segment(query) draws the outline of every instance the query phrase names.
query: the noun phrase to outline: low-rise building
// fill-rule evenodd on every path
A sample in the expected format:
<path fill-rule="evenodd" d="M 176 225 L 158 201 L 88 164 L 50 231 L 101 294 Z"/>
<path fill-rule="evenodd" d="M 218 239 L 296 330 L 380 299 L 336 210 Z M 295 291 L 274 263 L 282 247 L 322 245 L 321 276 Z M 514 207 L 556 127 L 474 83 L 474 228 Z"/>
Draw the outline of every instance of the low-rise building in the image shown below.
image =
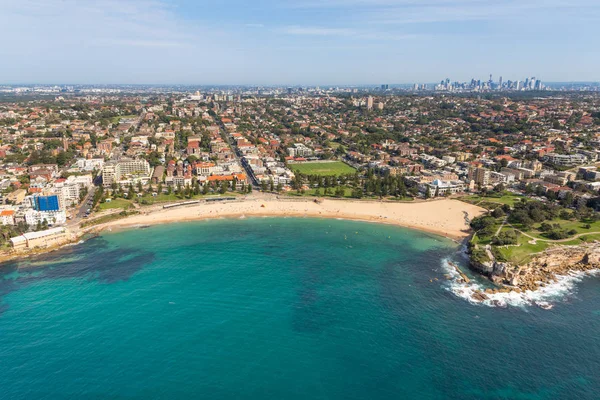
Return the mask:
<path fill-rule="evenodd" d="M 449 195 L 459 193 L 465 192 L 465 186 L 464 182 L 460 181 L 444 181 L 437 179 L 432 182 L 424 183 L 418 186 L 421 193 L 425 193 L 429 192 L 431 197 L 436 197 Z"/>
<path fill-rule="evenodd" d="M 70 239 L 70 233 L 65 227 L 60 227 L 36 232 L 30 232 L 10 239 L 12 247 L 16 250 L 26 249 L 41 248 L 49 247 L 65 243 Z"/>

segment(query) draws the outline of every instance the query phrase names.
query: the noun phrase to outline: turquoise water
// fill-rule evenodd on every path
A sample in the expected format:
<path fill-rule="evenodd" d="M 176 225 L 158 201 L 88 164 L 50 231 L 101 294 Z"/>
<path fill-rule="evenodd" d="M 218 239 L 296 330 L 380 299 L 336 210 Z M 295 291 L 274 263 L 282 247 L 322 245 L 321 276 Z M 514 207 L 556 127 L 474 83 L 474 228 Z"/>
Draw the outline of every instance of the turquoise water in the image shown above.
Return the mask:
<path fill-rule="evenodd" d="M 4 264 L 0 269 L 0 399 L 12 399 L 388 399 L 600 399 L 600 280 L 591 278 L 580 283 L 577 292 L 558 302 L 552 310 L 510 307 L 504 309 L 473 305 L 447 291 L 441 265 L 443 258 L 458 257 L 456 244 L 434 236 L 395 227 L 348 221 L 305 219 L 248 219 L 175 224 L 108 234 L 33 261 Z"/>

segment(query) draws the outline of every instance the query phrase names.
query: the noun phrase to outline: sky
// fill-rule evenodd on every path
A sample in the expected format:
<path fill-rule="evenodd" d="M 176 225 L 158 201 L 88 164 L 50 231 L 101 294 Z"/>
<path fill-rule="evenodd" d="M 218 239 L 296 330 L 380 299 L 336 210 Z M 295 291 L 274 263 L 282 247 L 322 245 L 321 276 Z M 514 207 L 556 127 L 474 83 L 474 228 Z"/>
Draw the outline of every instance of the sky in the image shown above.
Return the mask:
<path fill-rule="evenodd" d="M 352 85 L 438 82 L 443 79 L 460 80 L 499 78 L 514 80 L 534 76 L 546 82 L 600 81 L 600 52 L 597 47 L 600 34 L 600 0 L 227 0 L 0 0 L 0 83 L 146 84 L 247 85 Z"/>

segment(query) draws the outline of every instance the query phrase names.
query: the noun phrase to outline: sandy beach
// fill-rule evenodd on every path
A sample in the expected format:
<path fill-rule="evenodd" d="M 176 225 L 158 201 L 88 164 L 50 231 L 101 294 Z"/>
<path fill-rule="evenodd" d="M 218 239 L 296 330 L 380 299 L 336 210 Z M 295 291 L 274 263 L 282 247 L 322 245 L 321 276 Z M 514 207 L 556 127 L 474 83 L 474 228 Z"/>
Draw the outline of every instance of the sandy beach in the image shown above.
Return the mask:
<path fill-rule="evenodd" d="M 469 235 L 469 227 L 465 218 L 471 219 L 485 212 L 482 208 L 456 200 L 446 199 L 425 202 L 401 203 L 370 201 L 325 200 L 317 203 L 309 199 L 279 199 L 275 197 L 251 197 L 241 201 L 218 203 L 205 203 L 168 209 L 156 208 L 144 211 L 140 214 L 94 227 L 94 231 L 110 228 L 126 227 L 218 218 L 233 218 L 262 216 L 336 218 L 367 221 L 391 224 L 429 232 L 460 241 Z"/>

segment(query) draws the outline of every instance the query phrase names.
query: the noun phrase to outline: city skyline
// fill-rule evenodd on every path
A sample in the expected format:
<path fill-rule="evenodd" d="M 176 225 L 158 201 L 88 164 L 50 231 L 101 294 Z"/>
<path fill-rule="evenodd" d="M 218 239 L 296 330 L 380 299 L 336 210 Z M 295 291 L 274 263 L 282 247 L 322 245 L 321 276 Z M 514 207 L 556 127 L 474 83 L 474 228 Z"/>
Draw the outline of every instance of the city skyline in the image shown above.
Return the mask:
<path fill-rule="evenodd" d="M 595 22 L 600 16 L 600 5 L 590 0 L 577 0 L 566 4 L 537 0 L 493 2 L 434 0 L 424 5 L 408 0 L 345 0 L 277 2 L 268 0 L 249 5 L 237 0 L 224 5 L 183 0 L 133 0 L 122 2 L 103 0 L 85 4 L 72 0 L 43 2 L 0 0 L 3 10 L 0 20 L 0 32 L 8 38 L 0 53 L 5 62 L 0 67 L 1 83 L 145 84 L 326 85 L 369 85 L 387 82 L 391 84 L 434 83 L 444 76 L 460 82 L 490 74 L 516 77 L 539 76 L 546 82 L 598 81 L 600 77 L 594 67 L 600 64 L 600 55 L 590 50 L 600 30 Z"/>

